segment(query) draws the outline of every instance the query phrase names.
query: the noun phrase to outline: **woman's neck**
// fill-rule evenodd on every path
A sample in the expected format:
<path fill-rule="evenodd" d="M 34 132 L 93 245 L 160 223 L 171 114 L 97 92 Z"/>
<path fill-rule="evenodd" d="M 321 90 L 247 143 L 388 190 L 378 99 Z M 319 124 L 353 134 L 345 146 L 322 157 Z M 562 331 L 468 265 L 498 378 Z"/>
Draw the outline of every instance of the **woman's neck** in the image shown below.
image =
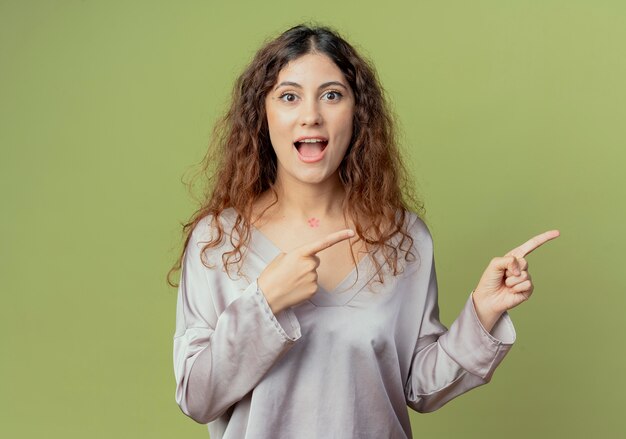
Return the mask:
<path fill-rule="evenodd" d="M 277 182 L 275 189 L 277 193 L 278 200 L 266 213 L 272 218 L 296 222 L 301 222 L 311 227 L 318 227 L 321 221 L 330 221 L 334 222 L 343 218 L 343 204 L 345 197 L 345 190 L 338 179 L 334 181 L 328 181 L 318 184 L 310 184 L 297 181 L 286 183 Z M 274 202 L 274 195 L 269 191 L 264 194 L 265 200 L 259 200 L 262 210 Z"/>

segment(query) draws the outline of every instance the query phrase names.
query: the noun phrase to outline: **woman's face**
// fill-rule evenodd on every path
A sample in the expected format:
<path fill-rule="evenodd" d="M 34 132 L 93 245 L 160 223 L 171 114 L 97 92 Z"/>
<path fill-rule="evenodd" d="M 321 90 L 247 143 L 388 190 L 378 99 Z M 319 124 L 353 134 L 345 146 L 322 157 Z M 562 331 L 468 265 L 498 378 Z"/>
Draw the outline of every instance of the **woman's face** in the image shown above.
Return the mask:
<path fill-rule="evenodd" d="M 294 179 L 306 183 L 320 183 L 335 174 L 348 148 L 351 139 L 354 110 L 354 97 L 351 89 L 342 72 L 328 56 L 320 54 L 308 54 L 290 62 L 280 71 L 275 85 L 268 93 L 265 99 L 265 104 L 271 142 L 278 160 L 278 181 L 285 184 Z M 319 139 L 323 142 L 309 143 L 302 143 L 303 138 Z"/>

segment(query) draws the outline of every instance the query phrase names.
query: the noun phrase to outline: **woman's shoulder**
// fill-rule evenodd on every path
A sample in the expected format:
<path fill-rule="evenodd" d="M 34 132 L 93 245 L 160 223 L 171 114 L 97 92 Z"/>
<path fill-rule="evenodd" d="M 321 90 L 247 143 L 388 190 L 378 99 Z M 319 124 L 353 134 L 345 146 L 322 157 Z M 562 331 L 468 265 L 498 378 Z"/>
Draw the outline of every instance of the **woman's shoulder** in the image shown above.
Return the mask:
<path fill-rule="evenodd" d="M 413 255 L 418 257 L 407 262 L 407 268 L 412 267 L 418 268 L 422 266 L 422 262 L 430 259 L 433 254 L 434 248 L 432 236 L 426 221 L 413 211 L 405 210 L 406 233 L 409 235 L 412 240 L 407 250 Z M 407 271 L 408 274 L 414 272 L 412 268 Z"/>
<path fill-rule="evenodd" d="M 221 227 L 223 235 L 229 237 L 237 215 L 232 207 L 229 207 L 225 209 L 218 215 L 211 213 L 205 215 L 198 220 L 191 233 L 191 239 L 196 242 L 204 242 L 214 240 L 219 236 L 218 223 Z"/>
<path fill-rule="evenodd" d="M 425 219 L 421 218 L 418 214 L 414 212 L 409 210 L 405 210 L 405 221 L 407 233 L 408 233 L 414 238 L 421 240 L 432 240 L 432 236 L 429 228 L 426 223 Z"/>

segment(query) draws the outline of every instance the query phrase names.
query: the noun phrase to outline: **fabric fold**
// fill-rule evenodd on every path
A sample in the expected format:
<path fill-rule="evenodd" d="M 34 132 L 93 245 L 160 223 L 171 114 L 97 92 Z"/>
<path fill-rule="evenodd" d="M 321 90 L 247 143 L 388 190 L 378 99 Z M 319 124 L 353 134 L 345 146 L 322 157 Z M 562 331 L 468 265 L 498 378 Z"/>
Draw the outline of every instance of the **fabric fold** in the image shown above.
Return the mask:
<path fill-rule="evenodd" d="M 180 282 L 177 305 L 177 327 L 174 339 L 174 364 L 176 383 L 176 400 L 183 412 L 200 423 L 207 423 L 217 418 L 254 388 L 276 361 L 290 349 L 302 335 L 297 317 L 290 308 L 280 312 L 277 317 L 273 314 L 265 297 L 255 280 L 212 321 L 208 321 L 208 316 L 216 315 L 206 311 L 214 308 L 211 298 L 211 289 L 205 276 L 196 276 L 203 270 L 194 238 L 188 246 Z"/>
<path fill-rule="evenodd" d="M 491 334 L 486 330 L 478 318 L 471 293 L 459 315 L 448 330 L 439 320 L 438 291 L 434 252 L 430 256 L 430 276 L 427 284 L 424 314 L 420 330 L 422 334 L 416 342 L 408 378 L 405 384 L 405 393 L 408 406 L 419 412 L 432 412 L 463 393 L 489 382 L 494 372 L 511 348 L 516 338 L 516 334 L 508 312 L 502 314 L 492 329 Z M 426 239 L 428 243 L 432 246 L 432 240 Z"/>
<path fill-rule="evenodd" d="M 441 337 L 440 342 L 445 352 L 467 371 L 488 381 L 497 367 L 511 348 L 516 338 L 516 333 L 508 312 L 504 312 L 495 324 L 490 333 L 485 329 L 478 318 L 471 293 L 461 313 L 453 323 L 447 333 Z"/>

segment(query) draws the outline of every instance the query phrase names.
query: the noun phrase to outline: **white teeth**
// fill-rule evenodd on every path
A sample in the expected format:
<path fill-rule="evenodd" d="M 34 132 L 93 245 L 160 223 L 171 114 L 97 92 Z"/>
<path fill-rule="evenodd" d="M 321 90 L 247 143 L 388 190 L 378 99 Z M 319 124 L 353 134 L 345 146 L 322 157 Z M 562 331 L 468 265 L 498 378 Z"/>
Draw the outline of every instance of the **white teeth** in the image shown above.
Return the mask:
<path fill-rule="evenodd" d="M 300 141 L 300 142 L 305 143 L 321 143 L 326 141 L 319 139 L 305 139 Z"/>

